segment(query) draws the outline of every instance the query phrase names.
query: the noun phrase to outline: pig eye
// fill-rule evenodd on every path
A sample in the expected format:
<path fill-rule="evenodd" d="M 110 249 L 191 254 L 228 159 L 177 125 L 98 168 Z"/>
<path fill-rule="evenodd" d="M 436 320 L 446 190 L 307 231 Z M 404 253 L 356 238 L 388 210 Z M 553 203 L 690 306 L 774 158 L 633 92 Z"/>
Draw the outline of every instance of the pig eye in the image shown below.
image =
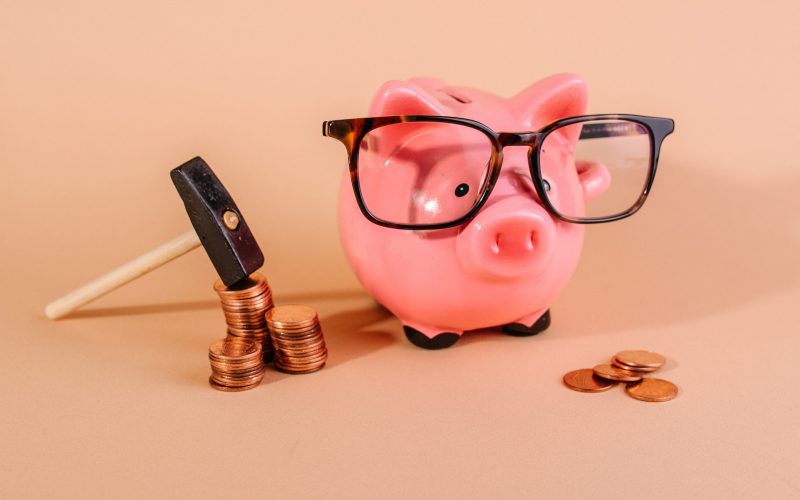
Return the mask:
<path fill-rule="evenodd" d="M 469 185 L 465 183 L 462 183 L 457 186 L 455 190 L 455 195 L 458 197 L 462 197 L 466 195 L 469 191 Z"/>
<path fill-rule="evenodd" d="M 544 189 L 546 192 L 550 192 L 551 190 L 551 186 L 549 182 L 545 179 L 542 179 L 542 184 L 543 182 Z"/>

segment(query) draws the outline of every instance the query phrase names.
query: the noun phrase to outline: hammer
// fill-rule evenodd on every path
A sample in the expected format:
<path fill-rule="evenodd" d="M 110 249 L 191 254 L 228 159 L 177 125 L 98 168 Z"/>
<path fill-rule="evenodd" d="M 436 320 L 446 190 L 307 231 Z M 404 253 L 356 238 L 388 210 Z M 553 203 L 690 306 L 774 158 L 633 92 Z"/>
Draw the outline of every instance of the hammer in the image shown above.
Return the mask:
<path fill-rule="evenodd" d="M 241 213 L 225 188 L 204 160 L 198 156 L 169 172 L 171 178 L 182 199 L 194 229 L 187 232 L 54 301 L 46 306 L 45 313 L 48 318 L 57 319 L 127 283 L 200 246 L 204 247 L 221 280 L 226 286 L 230 286 L 245 278 L 264 264 L 264 257 Z"/>

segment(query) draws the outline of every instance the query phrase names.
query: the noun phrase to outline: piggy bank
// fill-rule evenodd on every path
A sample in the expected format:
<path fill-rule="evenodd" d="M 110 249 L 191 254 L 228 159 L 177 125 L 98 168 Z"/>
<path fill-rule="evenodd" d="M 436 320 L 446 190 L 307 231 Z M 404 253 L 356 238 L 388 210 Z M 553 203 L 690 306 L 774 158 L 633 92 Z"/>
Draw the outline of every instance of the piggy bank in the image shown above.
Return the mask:
<path fill-rule="evenodd" d="M 532 184 L 530 165 L 530 144 L 517 147 L 512 143 L 503 148 L 502 164 L 494 178 L 490 195 L 466 221 L 452 227 L 419 230 L 369 221 L 353 187 L 353 170 L 342 179 L 339 196 L 339 230 L 345 253 L 358 279 L 373 297 L 401 320 L 407 338 L 418 347 L 437 349 L 453 346 L 465 331 L 495 327 L 517 337 L 537 334 L 550 326 L 549 306 L 571 278 L 580 256 L 584 231 L 583 225 L 561 220 L 548 213 Z M 435 117 L 459 117 L 473 120 L 499 131 L 536 131 L 555 120 L 584 114 L 587 101 L 586 83 L 576 75 L 560 74 L 536 82 L 509 99 L 476 89 L 452 86 L 438 79 L 424 78 L 386 82 L 375 95 L 368 114 L 372 117 L 419 115 Z M 418 127 L 406 133 L 377 137 L 356 146 L 361 161 L 380 172 L 398 172 L 395 177 L 370 187 L 368 206 L 383 206 L 388 214 L 398 202 L 399 191 L 422 207 L 417 215 L 397 215 L 424 221 L 426 210 L 459 203 L 460 197 L 477 190 L 486 178 L 460 179 L 461 167 L 467 168 L 456 153 L 451 162 L 427 166 L 423 190 L 419 173 L 404 175 L 401 166 L 410 159 L 420 164 L 432 147 L 450 148 L 455 135 L 446 136 Z M 555 159 L 541 166 L 542 174 L 563 188 L 560 193 L 560 206 L 569 206 L 579 213 L 587 201 L 602 194 L 609 187 L 609 176 L 603 164 L 579 165 L 570 157 L 575 140 L 567 135 L 551 144 L 547 153 Z M 354 141 L 356 130 L 340 133 L 342 142 Z M 459 154 L 468 148 L 462 145 Z"/>

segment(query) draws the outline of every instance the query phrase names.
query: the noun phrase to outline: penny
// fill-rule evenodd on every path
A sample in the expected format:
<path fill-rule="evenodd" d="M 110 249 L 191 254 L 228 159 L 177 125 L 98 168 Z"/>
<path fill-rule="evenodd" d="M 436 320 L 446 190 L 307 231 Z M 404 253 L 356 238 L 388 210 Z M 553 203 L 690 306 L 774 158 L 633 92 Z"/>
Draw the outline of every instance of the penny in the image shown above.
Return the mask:
<path fill-rule="evenodd" d="M 314 350 L 301 351 L 296 350 L 290 351 L 285 350 L 282 348 L 278 349 L 276 355 L 280 360 L 292 360 L 297 363 L 304 363 L 321 358 L 327 357 L 327 350 L 324 346 L 313 349 Z"/>
<path fill-rule="evenodd" d="M 321 370 L 325 366 L 325 362 L 323 362 L 318 365 L 307 368 L 288 367 L 280 364 L 276 362 L 275 368 L 282 372 L 289 374 L 306 374 L 315 372 Z"/>
<path fill-rule="evenodd" d="M 316 312 L 312 308 L 301 305 L 284 305 L 272 309 L 266 317 L 268 323 L 277 327 L 300 327 L 304 325 L 308 325 L 313 324 L 317 317 Z"/>
<path fill-rule="evenodd" d="M 639 367 L 629 366 L 621 363 L 615 359 L 611 359 L 611 364 L 616 367 L 627 370 L 636 372 L 649 373 L 654 372 L 658 370 L 658 368 L 653 368 Z"/>
<path fill-rule="evenodd" d="M 312 337 L 317 335 L 319 331 L 319 325 L 314 325 L 310 327 L 299 329 L 295 329 L 280 327 L 271 324 L 271 333 L 277 336 L 289 339 L 289 338 L 296 339 L 307 337 Z"/>
<path fill-rule="evenodd" d="M 263 374 L 265 370 L 263 363 L 262 363 L 257 366 L 246 368 L 236 368 L 236 369 L 228 367 L 212 367 L 212 374 L 213 374 L 222 378 L 232 378 L 241 379 L 258 375 Z"/>
<path fill-rule="evenodd" d="M 319 327 L 318 324 L 308 328 L 294 330 L 289 328 L 279 327 L 275 325 L 271 325 L 271 333 L 276 336 L 288 339 L 298 339 L 316 336 L 319 332 Z"/>
<path fill-rule="evenodd" d="M 242 377 L 237 377 L 227 376 L 216 373 L 212 373 L 211 377 L 217 384 L 233 387 L 249 386 L 261 382 L 264 376 L 264 369 L 261 372 L 254 375 Z"/>
<path fill-rule="evenodd" d="M 216 359 L 224 360 L 249 358 L 258 356 L 260 349 L 259 344 L 242 339 L 227 338 L 216 341 L 209 346 L 209 356 Z"/>
<path fill-rule="evenodd" d="M 323 361 L 327 359 L 327 350 L 324 348 L 315 352 L 299 353 L 300 354 L 282 351 L 278 353 L 278 357 L 282 362 L 287 361 L 297 365 L 313 364 L 319 361 Z"/>
<path fill-rule="evenodd" d="M 269 330 L 274 352 L 275 368 L 281 371 L 294 374 L 309 373 L 321 369 L 326 363 L 328 354 L 318 316 L 314 309 L 299 304 L 273 307 L 265 316 Z"/>
<path fill-rule="evenodd" d="M 213 287 L 219 296 L 228 330 L 228 335 L 253 341 L 261 345 L 264 360 L 272 357 L 272 344 L 269 338 L 269 332 L 265 317 L 266 313 L 273 307 L 272 292 L 265 277 L 259 273 L 253 273 L 248 277 L 228 287 L 223 284 L 221 280 L 217 280 Z"/>
<path fill-rule="evenodd" d="M 321 336 L 321 332 L 317 332 L 314 336 L 310 336 L 298 339 L 292 338 L 290 339 L 284 336 L 276 335 L 273 338 L 273 343 L 277 343 L 284 347 L 289 349 L 294 348 L 296 349 L 311 345 L 320 342 L 324 342 L 324 340 L 320 340 Z"/>
<path fill-rule="evenodd" d="M 224 362 L 211 359 L 210 364 L 212 369 L 227 371 L 242 371 L 257 368 L 261 368 L 263 364 L 258 357 L 251 361 L 239 363 L 240 362 Z"/>
<path fill-rule="evenodd" d="M 230 286 L 225 286 L 223 282 L 219 279 L 216 280 L 214 284 L 214 288 L 218 293 L 243 297 L 256 294 L 258 288 L 262 285 L 267 284 L 267 280 L 262 274 L 255 272 L 249 276 Z"/>
<path fill-rule="evenodd" d="M 277 360 L 275 363 L 275 367 L 282 370 L 290 373 L 294 371 L 298 372 L 311 370 L 320 368 L 326 364 L 327 359 L 321 359 L 314 362 L 301 364 L 296 363 L 292 362 L 290 363 L 286 363 L 281 360 Z"/>
<path fill-rule="evenodd" d="M 642 379 L 642 374 L 614 366 L 606 363 L 595 366 L 593 369 L 594 374 L 602 378 L 615 381 L 634 382 Z"/>
<path fill-rule="evenodd" d="M 593 370 L 588 368 L 576 370 L 569 372 L 563 376 L 563 381 L 565 385 L 571 389 L 581 392 L 586 392 L 593 393 L 606 391 L 617 385 L 616 381 L 609 380 L 598 377 L 594 374 Z"/>
<path fill-rule="evenodd" d="M 632 398 L 648 402 L 659 402 L 668 401 L 674 399 L 678 393 L 678 389 L 676 385 L 666 380 L 654 378 L 645 378 L 639 382 L 627 384 L 626 391 Z"/>
<path fill-rule="evenodd" d="M 311 347 L 304 349 L 287 349 L 282 347 L 279 356 L 282 357 L 291 357 L 296 359 L 309 358 L 319 355 L 323 353 L 327 353 L 327 351 L 324 347 L 324 345 L 319 345 Z"/>
<path fill-rule="evenodd" d="M 666 358 L 658 353 L 641 350 L 626 350 L 618 353 L 614 356 L 614 359 L 623 365 L 643 369 L 657 369 L 663 366 L 666 362 Z"/>
<path fill-rule="evenodd" d="M 255 329 L 232 327 L 229 326 L 227 330 L 229 334 L 234 336 L 246 338 L 253 338 L 250 340 L 262 340 L 268 336 L 269 334 L 268 330 L 264 331 L 260 329 Z"/>
<path fill-rule="evenodd" d="M 263 355 L 260 343 L 250 340 L 230 336 L 210 344 L 208 356 L 212 372 L 208 382 L 213 388 L 224 391 L 234 391 L 245 390 L 257 386 L 264 377 L 265 369 L 263 362 Z"/>
<path fill-rule="evenodd" d="M 238 392 L 247 390 L 258 386 L 260 382 L 252 384 L 253 385 L 248 386 L 232 387 L 225 385 L 220 384 L 214 381 L 214 379 L 210 377 L 209 380 L 209 384 L 215 389 L 226 392 Z"/>

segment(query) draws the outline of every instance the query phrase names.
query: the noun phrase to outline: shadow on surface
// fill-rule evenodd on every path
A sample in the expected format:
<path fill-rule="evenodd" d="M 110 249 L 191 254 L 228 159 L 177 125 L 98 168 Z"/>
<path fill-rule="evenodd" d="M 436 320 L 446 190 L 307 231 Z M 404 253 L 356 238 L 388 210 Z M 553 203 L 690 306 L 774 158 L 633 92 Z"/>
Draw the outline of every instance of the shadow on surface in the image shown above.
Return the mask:
<path fill-rule="evenodd" d="M 394 317 L 388 311 L 377 303 L 373 303 L 369 306 L 359 309 L 340 312 L 321 318 L 320 320 L 329 354 L 328 367 L 334 367 L 386 347 L 397 341 L 390 328 L 375 328 L 375 325 Z"/>
<path fill-rule="evenodd" d="M 360 289 L 354 290 L 318 291 L 301 292 L 284 294 L 278 293 L 275 294 L 275 300 L 276 304 L 284 304 L 298 302 L 308 302 L 330 300 L 339 300 L 350 299 L 368 296 L 367 291 Z"/>
<path fill-rule="evenodd" d="M 797 195 L 800 177 L 754 181 L 742 186 L 698 168 L 666 164 L 660 170 L 651 197 L 641 212 L 624 221 L 588 227 L 580 269 L 553 308 L 553 327 L 582 335 L 685 322 L 729 310 L 768 295 L 780 293 L 797 286 L 800 281 L 800 231 L 800 206 Z"/>

